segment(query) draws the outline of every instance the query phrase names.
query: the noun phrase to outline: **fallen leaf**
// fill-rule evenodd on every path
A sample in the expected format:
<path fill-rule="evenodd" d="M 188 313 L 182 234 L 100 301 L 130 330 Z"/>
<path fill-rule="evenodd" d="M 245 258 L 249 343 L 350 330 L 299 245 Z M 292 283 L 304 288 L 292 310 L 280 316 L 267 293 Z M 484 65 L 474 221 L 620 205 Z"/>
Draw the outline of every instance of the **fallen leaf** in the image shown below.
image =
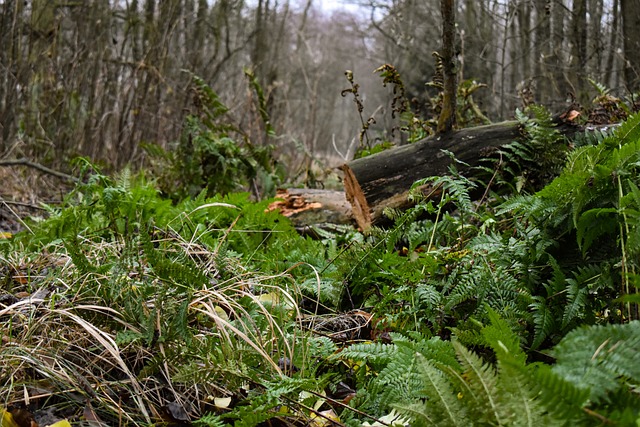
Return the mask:
<path fill-rule="evenodd" d="M 315 427 L 321 427 L 332 426 L 335 422 L 339 423 L 340 419 L 337 414 L 332 409 L 327 410 L 319 412 L 318 414 L 311 414 L 311 421 L 309 425 Z"/>
<path fill-rule="evenodd" d="M 222 409 L 226 409 L 230 406 L 232 399 L 229 397 L 217 397 L 215 398 L 214 399 L 214 405 L 218 408 Z"/>
<path fill-rule="evenodd" d="M 173 419 L 173 421 L 189 421 L 189 417 L 185 409 L 181 404 L 175 402 L 171 402 L 164 406 L 168 413 Z"/>
<path fill-rule="evenodd" d="M 0 408 L 1 422 L 0 427 L 19 427 L 17 423 L 15 422 L 11 413 L 6 410 L 2 408 Z"/>

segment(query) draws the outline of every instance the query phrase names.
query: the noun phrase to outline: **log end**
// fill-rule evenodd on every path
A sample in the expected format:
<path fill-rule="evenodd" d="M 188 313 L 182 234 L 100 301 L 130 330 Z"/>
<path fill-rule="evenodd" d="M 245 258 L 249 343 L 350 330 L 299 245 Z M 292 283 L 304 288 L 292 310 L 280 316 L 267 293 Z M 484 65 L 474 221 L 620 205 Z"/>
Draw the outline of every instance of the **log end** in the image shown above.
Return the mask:
<path fill-rule="evenodd" d="M 267 211 L 277 210 L 283 215 L 289 218 L 296 227 L 302 227 L 324 223 L 341 224 L 351 224 L 351 209 L 347 202 L 344 192 L 339 191 L 312 189 L 299 189 L 292 188 L 288 189 L 278 189 L 276 196 L 276 200 L 268 206 Z"/>
<path fill-rule="evenodd" d="M 371 210 L 362 189 L 355 176 L 351 168 L 346 163 L 339 168 L 344 172 L 343 183 L 346 197 L 351 205 L 353 217 L 360 229 L 364 231 L 368 230 L 372 224 Z"/>

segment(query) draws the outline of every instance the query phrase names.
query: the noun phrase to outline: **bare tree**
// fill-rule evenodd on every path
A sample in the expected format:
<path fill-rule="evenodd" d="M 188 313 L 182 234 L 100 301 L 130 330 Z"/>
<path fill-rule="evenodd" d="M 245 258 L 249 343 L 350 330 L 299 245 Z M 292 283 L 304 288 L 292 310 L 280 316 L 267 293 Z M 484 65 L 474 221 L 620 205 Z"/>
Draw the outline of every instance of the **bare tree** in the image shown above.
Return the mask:
<path fill-rule="evenodd" d="M 586 77 L 608 84 L 616 95 L 624 95 L 622 88 L 637 92 L 640 66 L 640 0 L 468 0 L 432 2 L 413 0 L 355 0 L 363 6 L 357 13 L 337 12 L 332 16 L 318 8 L 314 1 L 264 0 L 249 2 L 226 0 L 88 0 L 80 2 L 4 0 L 0 4 L 0 157 L 28 155 L 44 162 L 61 162 L 80 154 L 118 166 L 128 162 L 141 163 L 144 159 L 141 142 L 156 142 L 169 149 L 180 137 L 184 116 L 192 111 L 191 74 L 201 76 L 230 108 L 229 117 L 253 142 L 276 144 L 281 153 L 308 159 L 315 155 L 342 152 L 358 132 L 359 117 L 350 100 L 340 97 L 345 69 L 353 70 L 366 106 L 363 115 L 389 111 L 394 94 L 371 72 L 386 62 L 394 65 L 402 77 L 408 98 L 429 106 L 438 93 L 433 86 L 424 85 L 437 75 L 432 52 L 440 50 L 441 30 L 446 28 L 454 60 L 444 60 L 446 72 L 456 72 L 461 84 L 466 78 L 487 84 L 487 89 L 473 96 L 491 119 L 507 118 L 521 103 L 517 90 L 530 87 L 530 101 L 541 102 L 556 110 L 564 104 L 570 91 L 586 102 L 592 93 Z M 277 138 L 267 136 L 256 98 L 242 71 L 246 67 L 252 68 L 263 92 L 266 109 Z M 372 128 L 374 138 L 393 139 L 389 132 L 398 125 L 398 119 L 382 113 Z M 457 27 L 442 23 L 442 6 L 460 19 Z"/>

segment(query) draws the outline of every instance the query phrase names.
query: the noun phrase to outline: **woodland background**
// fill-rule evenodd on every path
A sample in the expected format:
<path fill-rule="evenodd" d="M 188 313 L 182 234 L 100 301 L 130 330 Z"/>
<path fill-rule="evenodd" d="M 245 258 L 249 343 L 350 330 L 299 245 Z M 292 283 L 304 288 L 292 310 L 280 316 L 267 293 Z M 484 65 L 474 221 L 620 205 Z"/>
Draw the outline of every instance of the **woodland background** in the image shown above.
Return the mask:
<path fill-rule="evenodd" d="M 0 184 L 0 232 L 0 426 L 5 427 L 92 425 L 145 426 L 153 425 L 326 427 L 518 425 L 640 426 L 640 114 L 640 0 L 418 1 L 358 0 L 342 11 L 322 7 L 321 0 L 0 0 Z M 419 162 L 415 168 L 427 176 L 390 195 L 412 203 L 382 208 L 383 221 L 360 229 L 315 218 L 300 225 L 276 209 L 321 210 L 315 203 L 268 199 L 278 187 L 335 194 L 345 204 L 350 172 L 390 171 L 371 162 L 418 146 L 428 159 L 451 153 L 446 172 Z M 487 141 L 466 137 L 483 127 L 445 134 L 457 116 L 459 128 L 516 117 L 514 121 L 484 127 Z M 342 162 L 344 193 L 309 188 L 341 186 L 334 166 Z M 401 180 L 370 178 L 386 190 Z M 450 29 L 455 28 L 455 61 L 451 61 Z M 374 151 L 411 142 L 417 143 L 367 157 Z M 438 123 L 439 139 L 423 139 Z M 466 146 L 477 149 L 478 162 L 473 164 Z M 443 144 L 458 135 L 466 145 Z"/>
<path fill-rule="evenodd" d="M 239 0 L 138 0 L 28 1 L 6 0 L 0 4 L 0 159 L 25 157 L 61 168 L 69 167 L 67 160 L 80 154 L 118 168 L 128 163 L 143 164 L 145 157 L 141 142 L 155 142 L 166 148 L 179 138 L 184 118 L 193 106 L 190 72 L 202 78 L 229 108 L 233 123 L 256 145 L 268 143 L 257 96 L 243 70 L 253 73 L 264 92 L 264 105 L 276 136 L 271 141 L 292 170 L 307 163 L 310 157 L 328 159 L 331 165 L 346 159 L 352 154 L 360 126 L 360 117 L 351 97 L 340 97 L 341 90 L 349 86 L 343 72 L 352 69 L 364 103 L 364 117 L 375 114 L 377 122 L 372 128 L 383 141 L 401 137 L 390 132 L 397 124 L 389 113 L 393 95 L 372 71 L 386 62 L 394 65 L 400 73 L 415 111 L 427 118 L 433 114 L 432 100 L 439 90 L 427 85 L 435 76 L 434 52 L 440 49 L 441 22 L 439 1 L 379 0 L 348 2 L 361 7 L 328 11 L 318 1 L 258 0 L 250 2 Z M 611 94 L 629 100 L 640 85 L 640 0 L 523 0 L 519 1 L 461 0 L 457 2 L 457 48 L 459 81 L 471 80 L 487 86 L 474 93 L 475 101 L 490 120 L 507 119 L 524 103 L 538 102 L 558 112 L 572 103 L 587 105 L 597 92 L 590 80 L 609 89 Z"/>

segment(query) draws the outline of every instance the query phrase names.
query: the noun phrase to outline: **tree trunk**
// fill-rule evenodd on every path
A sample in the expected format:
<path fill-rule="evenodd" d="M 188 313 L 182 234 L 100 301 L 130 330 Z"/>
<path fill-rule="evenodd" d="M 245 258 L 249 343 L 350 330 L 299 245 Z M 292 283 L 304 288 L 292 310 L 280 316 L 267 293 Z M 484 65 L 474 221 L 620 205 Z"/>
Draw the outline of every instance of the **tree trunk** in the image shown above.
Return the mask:
<path fill-rule="evenodd" d="M 535 0 L 536 18 L 536 22 L 534 26 L 534 36 L 535 40 L 534 45 L 532 62 L 534 65 L 534 76 L 536 83 L 536 92 L 535 101 L 544 105 L 549 105 L 556 95 L 554 93 L 554 82 L 550 74 L 549 59 L 551 51 L 551 21 L 547 10 L 548 2 L 545 0 Z"/>
<path fill-rule="evenodd" d="M 444 86 L 443 91 L 443 104 L 440 116 L 438 122 L 438 133 L 445 133 L 451 131 L 456 125 L 456 112 L 457 92 L 455 47 L 455 5 L 453 0 L 441 0 L 441 10 L 443 22 L 442 40 L 443 44 L 442 51 L 443 73 Z"/>
<path fill-rule="evenodd" d="M 624 73 L 626 86 L 630 93 L 634 93 L 640 89 L 640 53 L 640 0 L 621 0 L 621 12 L 623 21 L 624 54 L 625 60 Z"/>
<path fill-rule="evenodd" d="M 611 28 L 609 38 L 609 44 L 607 50 L 607 57 L 605 67 L 604 84 L 608 87 L 614 87 L 614 82 L 612 76 L 614 65 L 615 56 L 614 55 L 617 45 L 617 41 L 619 21 L 619 0 L 613 0 L 611 12 L 612 16 Z"/>
<path fill-rule="evenodd" d="M 354 160 L 342 166 L 344 185 L 346 197 L 352 207 L 353 218 L 361 229 L 366 230 L 383 216 L 384 208 L 403 208 L 412 205 L 408 199 L 408 192 L 414 182 L 422 178 L 446 174 L 452 159 L 445 151 L 451 152 L 456 159 L 471 166 L 478 165 L 481 160 L 489 155 L 497 148 L 521 138 L 521 130 L 517 122 L 511 121 L 465 129 L 438 136 L 428 138 L 414 144 L 402 146 L 366 157 Z M 559 122 L 557 129 L 564 135 L 572 134 L 581 128 L 573 124 Z"/>
<path fill-rule="evenodd" d="M 588 72 L 586 68 L 587 64 L 587 7 L 586 0 L 574 0 L 572 14 L 572 32 L 571 36 L 572 46 L 572 60 L 570 66 L 571 83 L 574 85 L 574 94 L 578 102 L 582 105 L 587 105 L 589 101 L 588 93 L 586 91 L 586 77 L 585 73 Z"/>
<path fill-rule="evenodd" d="M 568 77 L 566 73 L 566 67 L 565 60 L 566 54 L 565 25 L 566 21 L 565 16 L 567 11 L 561 0 L 555 0 L 551 3 L 550 18 L 551 22 L 549 26 L 551 30 L 551 41 L 548 64 L 550 80 L 551 85 L 548 85 L 553 88 L 554 96 L 557 105 L 565 105 L 568 93 L 570 93 Z"/>

